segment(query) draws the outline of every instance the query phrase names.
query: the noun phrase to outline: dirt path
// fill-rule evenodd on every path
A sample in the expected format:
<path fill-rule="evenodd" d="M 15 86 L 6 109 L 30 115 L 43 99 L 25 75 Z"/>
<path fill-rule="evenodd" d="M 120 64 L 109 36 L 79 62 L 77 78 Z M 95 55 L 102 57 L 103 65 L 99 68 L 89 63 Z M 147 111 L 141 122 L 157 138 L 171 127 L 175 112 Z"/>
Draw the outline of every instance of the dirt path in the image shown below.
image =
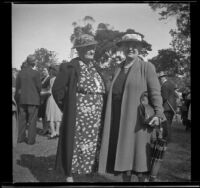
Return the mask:
<path fill-rule="evenodd" d="M 56 174 L 54 170 L 53 171 L 54 165 L 58 139 L 49 140 L 44 136 L 37 135 L 36 141 L 36 145 L 28 145 L 24 143 L 17 144 L 17 145 L 13 150 L 13 178 L 14 182 L 64 182 L 65 178 L 60 174 Z M 160 181 L 171 181 L 175 182 L 184 181 L 190 181 L 190 158 L 191 160 L 190 153 L 191 148 L 190 145 L 190 132 L 185 132 L 183 125 L 174 125 L 173 128 L 172 142 L 168 146 L 167 153 L 166 151 L 165 157 L 160 169 L 159 176 Z M 83 176 L 75 177 L 75 182 L 121 182 L 122 180 L 120 176 L 115 176 L 108 174 L 104 175 L 96 175 L 93 177 Z M 41 129 L 41 124 L 39 121 L 37 128 Z"/>

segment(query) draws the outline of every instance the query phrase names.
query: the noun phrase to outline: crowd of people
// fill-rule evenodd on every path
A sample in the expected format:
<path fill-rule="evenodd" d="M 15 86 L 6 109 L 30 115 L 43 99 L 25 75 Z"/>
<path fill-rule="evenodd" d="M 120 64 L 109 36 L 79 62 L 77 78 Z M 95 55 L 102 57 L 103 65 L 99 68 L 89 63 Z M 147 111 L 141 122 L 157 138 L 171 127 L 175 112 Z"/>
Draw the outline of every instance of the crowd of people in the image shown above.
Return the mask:
<path fill-rule="evenodd" d="M 121 62 L 116 70 L 111 77 L 110 83 L 107 83 L 94 62 L 95 47 L 97 43 L 92 35 L 83 34 L 81 37 L 76 39 L 73 48 L 77 50 L 78 56 L 69 62 L 60 64 L 59 70 L 53 65 L 48 68 L 43 68 L 42 77 L 36 69 L 37 61 L 35 55 L 29 55 L 26 60 L 16 78 L 16 83 L 13 96 L 13 114 L 17 123 L 17 135 L 14 139 L 18 143 L 25 142 L 31 145 L 35 143 L 36 139 L 36 123 L 38 119 L 42 119 L 43 128 L 41 132 L 44 135 L 49 134 L 49 139 L 59 138 L 58 143 L 55 165 L 55 169 L 65 175 L 67 182 L 74 182 L 73 174 L 91 174 L 95 172 L 104 173 L 121 174 L 124 181 L 130 181 L 133 174 L 137 176 L 139 181 L 157 181 L 154 179 L 150 179 L 151 167 L 150 165 L 152 152 L 151 150 L 152 134 L 157 127 L 162 127 L 162 138 L 169 142 L 171 138 L 171 127 L 173 118 L 177 111 L 176 101 L 177 97 L 175 90 L 174 84 L 167 79 L 167 75 L 162 72 L 158 75 L 153 64 L 143 61 L 139 56 L 139 51 L 142 47 L 143 43 L 142 37 L 138 34 L 126 34 L 116 44 L 119 48 L 123 49 L 125 59 Z M 145 123 L 144 118 L 141 114 L 139 108 L 141 101 L 141 97 L 145 91 L 148 93 L 148 98 L 150 106 L 153 110 L 153 117 L 148 117 L 149 123 Z M 28 136 L 25 131 L 28 126 Z M 190 110 L 190 104 L 186 107 Z M 118 58 L 118 62 L 123 59 Z"/>
<path fill-rule="evenodd" d="M 35 55 L 29 55 L 27 58 L 26 63 L 23 63 L 20 71 L 17 76 L 13 77 L 13 106 L 15 106 L 15 110 L 18 110 L 19 114 L 18 119 L 18 132 L 17 141 L 18 143 L 25 142 L 31 145 L 35 144 L 36 136 L 36 126 L 37 122 L 41 117 L 43 128 L 41 134 L 45 135 L 46 134 L 50 134 L 49 139 L 55 138 L 55 137 L 59 136 L 59 128 L 62 117 L 62 113 L 55 102 L 54 98 L 52 97 L 51 90 L 58 71 L 56 67 L 52 65 L 48 68 L 44 68 L 41 75 L 36 69 L 37 61 Z M 28 136 L 26 136 L 26 129 L 28 129 Z"/>

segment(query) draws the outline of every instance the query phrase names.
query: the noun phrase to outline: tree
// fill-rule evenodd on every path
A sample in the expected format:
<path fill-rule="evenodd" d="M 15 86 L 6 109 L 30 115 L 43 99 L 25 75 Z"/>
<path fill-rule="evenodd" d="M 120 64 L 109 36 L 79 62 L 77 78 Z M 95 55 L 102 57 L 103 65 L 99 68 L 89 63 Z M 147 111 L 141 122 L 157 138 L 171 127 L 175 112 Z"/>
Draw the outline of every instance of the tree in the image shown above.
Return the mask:
<path fill-rule="evenodd" d="M 41 72 L 44 67 L 47 67 L 52 64 L 56 64 L 58 61 L 57 57 L 55 56 L 57 55 L 56 52 L 52 51 L 50 51 L 44 48 L 39 48 L 41 49 L 36 49 L 34 53 L 34 54 L 36 57 L 38 61 L 37 67 L 40 72 Z"/>
<path fill-rule="evenodd" d="M 93 25 L 95 20 L 91 17 L 90 16 L 86 16 L 81 20 L 85 23 L 83 24 L 77 22 L 73 22 L 72 24 L 74 28 L 74 32 L 71 36 L 71 42 L 74 43 L 75 38 L 79 38 L 81 34 L 89 34 L 93 36 L 98 43 L 96 47 L 95 55 L 94 58 L 96 61 L 96 65 L 99 66 L 100 70 L 105 73 L 104 75 L 109 78 L 108 74 L 111 74 L 118 65 L 114 65 L 114 59 L 117 54 L 121 52 L 121 49 L 116 46 L 116 42 L 120 40 L 121 38 L 125 33 L 130 34 L 135 33 L 140 35 L 144 39 L 144 35 L 132 29 L 128 29 L 124 32 L 122 31 L 114 30 L 114 27 L 107 23 L 99 23 L 95 32 L 94 33 Z M 143 46 L 139 51 L 140 55 L 145 56 L 148 54 L 148 51 L 151 51 L 151 44 L 148 43 L 144 40 L 143 41 Z M 100 66 L 104 64 L 105 62 L 106 66 Z"/>
<path fill-rule="evenodd" d="M 114 30 L 114 27 L 109 24 L 105 23 L 99 23 L 95 32 L 94 33 L 93 25 L 95 21 L 91 16 L 86 16 L 81 20 L 84 24 L 76 22 L 73 22 L 72 24 L 74 28 L 74 31 L 70 39 L 73 44 L 75 39 L 80 37 L 81 34 L 89 34 L 94 36 L 96 41 L 98 42 L 98 44 L 96 48 L 95 58 L 97 61 L 107 58 L 102 58 L 105 54 L 109 56 L 111 58 L 119 49 L 115 44 L 117 43 L 116 42 L 120 40 L 122 36 L 126 33 L 135 33 L 140 35 L 144 39 L 144 35 L 132 29 L 128 29 L 124 32 Z M 139 52 L 142 56 L 146 56 L 148 53 L 148 51 L 151 51 L 151 45 L 144 40 L 143 39 L 143 47 Z"/>
<path fill-rule="evenodd" d="M 96 51 L 95 58 L 97 61 L 101 58 L 103 59 L 101 60 L 106 60 L 108 55 L 111 58 L 112 55 L 117 52 L 117 47 L 115 44 L 116 41 L 120 39 L 123 34 L 123 32 L 117 31 L 112 29 L 113 27 L 108 24 L 102 23 L 100 23 L 97 28 L 96 32 L 95 33 L 95 39 L 98 43 L 97 48 L 96 46 Z M 106 57 L 101 57 L 104 56 Z"/>
<path fill-rule="evenodd" d="M 171 45 L 176 54 L 180 57 L 179 61 L 181 65 L 181 66 L 178 67 L 180 68 L 179 72 L 184 72 L 184 76 L 186 81 L 190 80 L 190 65 L 191 59 L 190 61 L 191 51 L 191 42 L 190 21 L 190 4 L 188 3 L 150 3 L 149 5 L 154 11 L 159 10 L 160 18 L 160 20 L 167 19 L 171 17 L 176 17 L 176 21 L 177 29 L 171 29 L 170 32 L 172 39 Z"/>
<path fill-rule="evenodd" d="M 182 75 L 185 73 L 181 70 L 183 70 L 183 64 L 181 60 L 181 56 L 174 51 L 174 50 L 170 48 L 168 49 L 162 49 L 158 51 L 158 55 L 154 57 L 153 58 L 148 60 L 149 61 L 155 65 L 156 69 L 157 73 L 158 72 L 162 71 L 167 72 L 168 75 L 173 75 L 171 76 L 178 75 Z"/>
<path fill-rule="evenodd" d="M 151 3 L 148 5 L 153 9 L 151 10 L 157 11 L 155 10 L 160 10 L 159 14 L 161 15 L 160 20 L 167 19 L 170 17 L 174 16 L 176 17 L 176 21 L 178 32 L 182 33 L 185 37 L 189 37 L 190 35 L 190 4 L 188 3 Z"/>
<path fill-rule="evenodd" d="M 156 71 L 158 72 L 163 71 L 167 73 L 168 76 L 169 74 L 169 79 L 173 81 L 178 87 L 179 88 L 183 88 L 189 85 L 190 81 L 190 76 L 186 76 L 185 73 L 185 64 L 182 59 L 184 58 L 179 54 L 177 53 L 172 49 L 170 48 L 168 49 L 162 49 L 158 51 L 158 55 L 148 60 L 150 62 L 155 65 Z"/>
<path fill-rule="evenodd" d="M 67 63 L 69 61 L 65 60 L 62 60 L 61 65 L 63 63 Z"/>
<path fill-rule="evenodd" d="M 76 21 L 72 23 L 72 25 L 74 28 L 73 34 L 71 35 L 70 39 L 73 44 L 74 42 L 74 40 L 79 37 L 80 37 L 80 35 L 84 33 L 85 34 L 94 35 L 93 32 L 93 23 L 95 22 L 94 18 L 93 18 L 90 16 L 86 16 L 79 22 L 81 23 L 76 22 Z"/>

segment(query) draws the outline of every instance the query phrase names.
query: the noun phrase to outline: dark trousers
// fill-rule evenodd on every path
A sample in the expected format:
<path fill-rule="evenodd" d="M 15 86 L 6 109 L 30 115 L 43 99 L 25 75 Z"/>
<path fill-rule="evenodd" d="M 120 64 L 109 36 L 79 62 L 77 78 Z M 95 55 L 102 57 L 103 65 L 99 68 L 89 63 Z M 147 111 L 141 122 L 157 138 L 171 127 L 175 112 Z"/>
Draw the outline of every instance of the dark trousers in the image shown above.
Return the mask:
<path fill-rule="evenodd" d="M 26 130 L 27 123 L 29 124 L 28 131 L 28 143 L 31 144 L 35 143 L 36 133 L 36 125 L 38 113 L 38 106 L 34 105 L 30 105 L 22 104 L 24 105 L 20 105 L 19 110 L 19 123 L 18 138 L 18 142 L 23 142 L 25 140 L 26 136 L 25 132 Z"/>
<path fill-rule="evenodd" d="M 171 133 L 172 131 L 171 130 L 172 122 L 174 114 L 173 112 L 169 111 L 165 111 L 164 114 L 165 115 L 167 120 L 166 121 L 166 125 L 165 123 L 166 127 L 166 135 L 168 142 L 171 140 Z"/>
<path fill-rule="evenodd" d="M 41 99 L 41 103 L 39 107 L 38 114 L 38 118 L 42 118 L 43 132 L 47 132 L 49 129 L 48 123 L 46 121 L 46 107 L 49 96 L 42 96 Z"/>

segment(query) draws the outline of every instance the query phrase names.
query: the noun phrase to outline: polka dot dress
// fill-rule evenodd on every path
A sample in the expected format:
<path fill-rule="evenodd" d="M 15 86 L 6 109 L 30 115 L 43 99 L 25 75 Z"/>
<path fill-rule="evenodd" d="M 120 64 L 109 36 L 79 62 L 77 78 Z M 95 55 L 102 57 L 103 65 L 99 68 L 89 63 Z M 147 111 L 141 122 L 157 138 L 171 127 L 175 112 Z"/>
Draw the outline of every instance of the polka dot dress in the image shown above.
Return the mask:
<path fill-rule="evenodd" d="M 76 92 L 77 102 L 77 112 L 75 128 L 74 147 L 72 163 L 72 173 L 81 174 L 88 174 L 93 172 L 95 164 L 96 157 L 98 154 L 98 145 L 100 144 L 99 135 L 101 120 L 101 116 L 103 104 L 103 96 L 99 94 L 85 94 Z M 80 68 L 81 66 L 80 77 L 78 87 L 85 91 L 94 93 L 95 92 L 105 93 L 105 89 L 104 84 L 100 76 L 95 69 L 92 64 L 87 65 L 80 61 Z"/>

